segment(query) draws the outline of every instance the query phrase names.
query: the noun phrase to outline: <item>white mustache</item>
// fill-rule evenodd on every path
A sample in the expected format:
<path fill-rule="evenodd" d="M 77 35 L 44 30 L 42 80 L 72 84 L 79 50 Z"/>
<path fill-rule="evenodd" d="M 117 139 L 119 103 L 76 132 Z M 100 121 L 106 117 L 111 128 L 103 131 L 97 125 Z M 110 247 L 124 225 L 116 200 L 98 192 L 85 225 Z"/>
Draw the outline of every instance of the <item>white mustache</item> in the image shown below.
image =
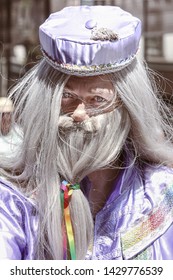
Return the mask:
<path fill-rule="evenodd" d="M 70 117 L 66 115 L 61 115 L 63 116 L 60 116 L 58 124 L 59 130 L 61 132 L 68 132 L 73 131 L 82 130 L 87 133 L 96 133 L 100 130 L 103 118 L 104 118 L 103 115 L 100 115 L 91 117 L 88 119 L 81 122 L 75 122 L 72 117 Z"/>

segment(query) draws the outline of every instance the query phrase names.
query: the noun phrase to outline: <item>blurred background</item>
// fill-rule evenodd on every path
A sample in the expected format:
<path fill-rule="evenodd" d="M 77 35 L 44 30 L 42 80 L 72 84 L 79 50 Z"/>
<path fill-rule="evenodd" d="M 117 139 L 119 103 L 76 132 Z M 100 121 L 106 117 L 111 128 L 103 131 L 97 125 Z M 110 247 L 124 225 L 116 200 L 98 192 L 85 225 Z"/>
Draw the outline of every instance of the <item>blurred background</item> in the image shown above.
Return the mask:
<path fill-rule="evenodd" d="M 7 91 L 15 82 L 19 78 L 37 62 L 41 56 L 38 37 L 38 27 L 48 16 L 52 12 L 57 11 L 67 6 L 80 5 L 117 5 L 130 12 L 141 19 L 143 23 L 143 34 L 140 49 L 140 55 L 143 56 L 151 68 L 162 74 L 165 78 L 172 82 L 168 86 L 168 82 L 164 88 L 165 92 L 172 95 L 173 91 L 173 0 L 107 0 L 103 1 L 85 0 L 6 0 L 0 0 L 0 85 L 0 96 L 7 96 Z"/>

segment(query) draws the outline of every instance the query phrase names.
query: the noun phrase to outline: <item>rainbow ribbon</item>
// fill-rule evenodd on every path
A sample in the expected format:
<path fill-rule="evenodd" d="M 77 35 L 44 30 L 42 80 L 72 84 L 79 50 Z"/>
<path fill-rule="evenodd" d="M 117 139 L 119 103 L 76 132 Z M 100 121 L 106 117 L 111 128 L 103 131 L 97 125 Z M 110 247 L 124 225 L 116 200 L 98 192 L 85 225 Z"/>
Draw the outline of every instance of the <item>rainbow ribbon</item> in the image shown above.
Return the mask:
<path fill-rule="evenodd" d="M 76 256 L 75 245 L 73 230 L 71 221 L 69 204 L 71 196 L 74 190 L 80 189 L 80 185 L 79 184 L 75 184 L 73 185 L 64 180 L 61 185 L 61 205 L 63 212 L 65 224 L 63 224 L 63 234 L 64 232 L 63 241 L 64 255 L 64 259 L 67 259 L 67 239 L 68 241 L 69 248 L 70 254 L 70 256 L 72 260 L 76 260 Z M 65 229 L 66 226 L 66 231 Z"/>

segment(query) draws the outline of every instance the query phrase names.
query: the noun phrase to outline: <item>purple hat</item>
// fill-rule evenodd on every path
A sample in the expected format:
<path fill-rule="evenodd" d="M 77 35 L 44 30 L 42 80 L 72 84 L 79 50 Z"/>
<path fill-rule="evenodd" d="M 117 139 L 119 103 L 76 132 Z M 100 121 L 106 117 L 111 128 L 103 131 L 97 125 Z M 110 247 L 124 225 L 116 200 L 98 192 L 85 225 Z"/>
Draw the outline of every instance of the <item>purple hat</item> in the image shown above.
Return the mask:
<path fill-rule="evenodd" d="M 73 75 L 80 76 L 90 76 L 113 72 L 120 70 L 130 64 L 135 57 L 139 46 L 139 42 L 141 34 L 141 22 L 138 18 L 134 17 L 129 13 L 115 6 L 75 6 L 71 7 L 67 7 L 60 11 L 52 14 L 49 17 L 39 28 L 39 35 L 42 51 L 48 62 L 55 68 L 62 72 Z"/>

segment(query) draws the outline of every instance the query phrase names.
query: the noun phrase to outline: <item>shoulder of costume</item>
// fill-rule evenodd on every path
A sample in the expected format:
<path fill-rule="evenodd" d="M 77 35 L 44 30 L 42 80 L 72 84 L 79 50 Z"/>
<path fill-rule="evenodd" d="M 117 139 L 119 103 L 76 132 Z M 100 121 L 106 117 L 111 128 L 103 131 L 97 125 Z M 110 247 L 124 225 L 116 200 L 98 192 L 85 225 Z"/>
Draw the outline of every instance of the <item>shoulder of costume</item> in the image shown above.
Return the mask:
<path fill-rule="evenodd" d="M 27 209 L 27 211 L 33 211 L 33 210 L 36 206 L 31 199 L 27 198 L 19 189 L 10 182 L 5 179 L 4 177 L 0 177 L 0 207 L 7 207 L 8 205 L 8 210 L 14 211 L 14 207 L 15 208 L 22 211 L 22 213 L 24 209 Z"/>
<path fill-rule="evenodd" d="M 173 221 L 173 169 L 165 166 L 149 166 L 149 165 L 144 168 L 143 178 L 144 182 L 144 207 L 136 218 L 128 227 L 121 231 L 121 240 L 124 259 L 133 259 L 136 255 L 145 253 L 145 258 L 147 258 L 147 249 L 152 243 L 166 232 L 168 228 L 172 225 Z M 146 208 L 145 203 L 147 206 Z"/>

